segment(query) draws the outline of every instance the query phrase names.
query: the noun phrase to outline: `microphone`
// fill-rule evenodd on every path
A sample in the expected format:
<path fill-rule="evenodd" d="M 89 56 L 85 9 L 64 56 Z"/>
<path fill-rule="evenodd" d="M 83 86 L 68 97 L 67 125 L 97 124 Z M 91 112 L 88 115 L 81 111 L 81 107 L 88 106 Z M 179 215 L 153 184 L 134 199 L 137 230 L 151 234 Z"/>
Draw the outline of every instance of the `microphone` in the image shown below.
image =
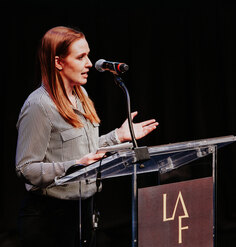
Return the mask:
<path fill-rule="evenodd" d="M 128 71 L 129 67 L 128 65 L 124 63 L 114 62 L 107 61 L 103 59 L 99 59 L 95 64 L 95 68 L 100 72 L 109 71 L 113 73 L 114 74 L 118 74 L 123 73 L 127 71 Z"/>

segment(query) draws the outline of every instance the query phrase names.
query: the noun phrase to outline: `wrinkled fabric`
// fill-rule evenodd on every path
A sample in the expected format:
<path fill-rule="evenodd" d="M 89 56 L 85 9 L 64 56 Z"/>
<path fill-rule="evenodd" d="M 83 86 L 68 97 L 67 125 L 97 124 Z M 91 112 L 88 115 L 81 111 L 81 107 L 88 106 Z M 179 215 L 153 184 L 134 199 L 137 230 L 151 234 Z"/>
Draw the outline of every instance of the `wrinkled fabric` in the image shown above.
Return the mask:
<path fill-rule="evenodd" d="M 74 109 L 84 126 L 81 128 L 75 128 L 64 120 L 59 113 L 56 106 L 43 86 L 42 86 L 29 95 L 21 110 L 17 124 L 18 134 L 16 157 L 16 170 L 19 176 L 23 176 L 26 180 L 26 189 L 31 191 L 38 190 L 43 190 L 54 181 L 55 177 L 64 175 L 68 168 L 76 164 L 76 160 L 91 152 L 95 152 L 99 147 L 118 144 L 119 141 L 114 130 L 107 134 L 99 137 L 99 124 L 92 123 L 83 116 L 84 111 L 81 102 L 77 99 L 77 109 Z M 50 195 L 50 187 L 48 190 Z"/>

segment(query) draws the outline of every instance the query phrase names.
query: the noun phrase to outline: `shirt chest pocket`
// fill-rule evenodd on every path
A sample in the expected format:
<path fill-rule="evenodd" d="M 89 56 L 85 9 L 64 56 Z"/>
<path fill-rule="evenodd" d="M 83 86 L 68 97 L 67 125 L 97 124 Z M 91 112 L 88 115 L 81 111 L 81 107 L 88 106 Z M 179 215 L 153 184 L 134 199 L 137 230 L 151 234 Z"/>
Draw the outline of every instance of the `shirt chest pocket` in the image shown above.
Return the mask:
<path fill-rule="evenodd" d="M 63 158 L 63 160 L 69 160 L 76 159 L 80 158 L 87 153 L 88 153 L 88 143 L 87 136 L 85 132 L 84 128 L 73 128 L 62 131 L 60 134 L 62 142 L 62 152 L 61 154 Z"/>
<path fill-rule="evenodd" d="M 85 135 L 84 130 L 83 128 L 73 128 L 65 130 L 60 133 L 62 141 L 65 142 L 73 140 L 77 138 L 81 138 L 81 140 L 84 135 Z"/>

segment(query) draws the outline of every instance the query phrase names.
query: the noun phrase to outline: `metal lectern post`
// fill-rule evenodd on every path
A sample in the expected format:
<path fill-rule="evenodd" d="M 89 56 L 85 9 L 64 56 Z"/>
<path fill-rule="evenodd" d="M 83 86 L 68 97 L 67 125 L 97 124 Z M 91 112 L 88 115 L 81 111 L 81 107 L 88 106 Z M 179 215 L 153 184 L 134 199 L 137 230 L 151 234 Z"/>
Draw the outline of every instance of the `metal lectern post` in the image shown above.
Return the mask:
<path fill-rule="evenodd" d="M 137 164 L 135 164 L 133 165 L 132 182 L 132 247 L 136 247 L 138 246 L 137 231 Z"/>
<path fill-rule="evenodd" d="M 216 247 L 217 245 L 216 236 L 218 235 L 216 234 L 217 228 L 216 216 L 217 210 L 217 146 L 215 145 L 211 147 L 212 151 L 212 170 L 213 188 L 213 246 Z"/>

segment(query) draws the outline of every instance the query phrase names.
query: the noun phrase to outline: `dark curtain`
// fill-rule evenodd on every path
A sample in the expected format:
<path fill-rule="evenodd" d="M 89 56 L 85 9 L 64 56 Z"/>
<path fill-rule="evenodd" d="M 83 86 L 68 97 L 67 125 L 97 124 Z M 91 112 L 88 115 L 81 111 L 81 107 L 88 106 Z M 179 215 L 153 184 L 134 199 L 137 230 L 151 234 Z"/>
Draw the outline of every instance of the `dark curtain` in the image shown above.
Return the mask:
<path fill-rule="evenodd" d="M 236 50 L 236 4 L 223 1 L 180 1 L 130 2 L 88 1 L 84 2 L 67 0 L 69 1 L 47 1 L 3 2 L 0 10 L 1 16 L 1 128 L 2 152 L 0 180 L 1 190 L 0 246 L 19 246 L 16 234 L 16 225 L 17 211 L 25 188 L 15 175 L 14 166 L 17 135 L 15 126 L 21 106 L 26 98 L 40 83 L 40 75 L 36 56 L 39 40 L 48 29 L 58 25 L 78 27 L 84 32 L 89 43 L 91 51 L 90 57 L 93 63 L 100 58 L 128 63 L 130 71 L 123 77 L 130 92 L 132 109 L 140 112 L 134 121 L 140 121 L 155 117 L 160 124 L 157 130 L 139 142 L 140 145 L 156 145 L 236 134 L 235 60 Z M 105 246 L 126 246 L 130 235 L 129 223 L 130 219 L 130 182 L 128 177 L 105 182 L 103 192 L 98 196 L 103 198 L 102 210 L 106 216 L 101 220 L 104 226 L 99 232 L 98 241 Z M 230 247 L 236 245 L 236 219 L 234 193 L 236 164 L 235 143 L 218 151 L 218 195 L 217 200 L 218 212 L 217 216 L 218 222 L 218 246 Z M 101 135 L 119 126 L 126 117 L 126 106 L 124 94 L 115 84 L 111 74 L 98 72 L 93 68 L 90 73 L 86 88 L 95 105 L 102 121 L 100 130 Z"/>

